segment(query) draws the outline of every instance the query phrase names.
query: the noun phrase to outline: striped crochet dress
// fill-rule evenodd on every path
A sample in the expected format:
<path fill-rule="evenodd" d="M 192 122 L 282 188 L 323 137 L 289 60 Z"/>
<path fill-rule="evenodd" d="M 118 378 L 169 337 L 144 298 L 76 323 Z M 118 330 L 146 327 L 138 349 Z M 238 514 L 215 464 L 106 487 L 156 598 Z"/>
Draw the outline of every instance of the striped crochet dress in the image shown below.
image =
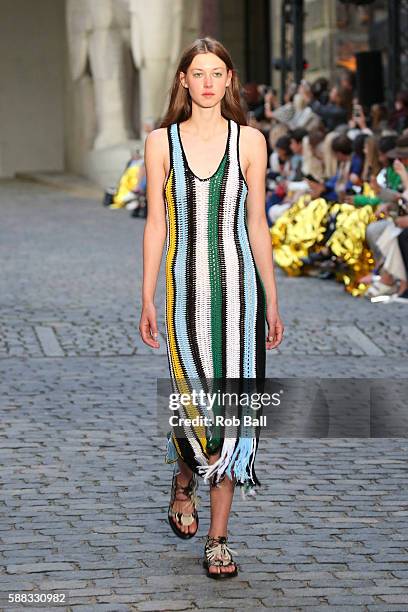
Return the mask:
<path fill-rule="evenodd" d="M 166 301 L 165 314 L 167 338 L 167 353 L 173 390 L 179 393 L 189 392 L 199 382 L 204 390 L 208 392 L 208 381 L 235 379 L 263 379 L 265 375 L 265 327 L 266 303 L 264 286 L 253 257 L 246 225 L 246 199 L 248 188 L 240 166 L 239 153 L 240 124 L 229 118 L 225 152 L 214 174 L 208 178 L 199 178 L 190 168 L 180 134 L 179 122 L 167 127 L 170 156 L 170 169 L 165 184 L 167 235 L 166 266 Z M 166 463 L 174 463 L 180 456 L 195 473 L 216 484 L 226 474 L 235 477 L 237 485 L 252 493 L 260 483 L 255 473 L 254 462 L 259 440 L 259 432 L 253 427 L 229 428 L 222 440 L 219 459 L 210 467 L 207 449 L 208 435 L 206 427 L 200 425 L 173 429 L 168 435 Z M 208 415 L 208 407 L 191 405 L 183 409 L 187 416 Z"/>

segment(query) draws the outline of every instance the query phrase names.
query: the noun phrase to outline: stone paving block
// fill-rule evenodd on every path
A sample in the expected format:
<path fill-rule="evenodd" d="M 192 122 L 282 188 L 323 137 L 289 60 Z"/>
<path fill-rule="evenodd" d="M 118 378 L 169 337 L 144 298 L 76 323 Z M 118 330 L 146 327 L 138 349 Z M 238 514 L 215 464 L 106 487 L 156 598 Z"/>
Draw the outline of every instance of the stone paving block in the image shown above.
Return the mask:
<path fill-rule="evenodd" d="M 189 601 L 173 599 L 169 601 L 151 600 L 138 604 L 138 609 L 142 612 L 146 612 L 161 611 L 165 612 L 175 610 L 186 610 L 197 609 L 193 601 Z"/>
<path fill-rule="evenodd" d="M 291 597 L 284 595 L 286 596 L 271 598 L 266 598 L 262 599 L 262 604 L 267 608 L 272 610 L 277 609 L 285 609 L 298 608 L 302 611 L 305 606 L 310 606 L 315 609 L 319 609 L 320 605 L 326 603 L 324 599 L 312 596 L 296 597 L 295 596 Z"/>
<path fill-rule="evenodd" d="M 405 589 L 405 592 L 401 594 L 389 594 L 379 595 L 379 598 L 384 601 L 391 604 L 403 604 L 407 605 L 407 592 Z"/>
<path fill-rule="evenodd" d="M 22 564 L 11 564 L 6 566 L 6 570 L 8 574 L 22 574 L 26 573 L 28 574 L 42 572 L 57 572 L 65 570 L 74 569 L 74 565 L 69 563 L 60 563 L 44 563 Z"/>

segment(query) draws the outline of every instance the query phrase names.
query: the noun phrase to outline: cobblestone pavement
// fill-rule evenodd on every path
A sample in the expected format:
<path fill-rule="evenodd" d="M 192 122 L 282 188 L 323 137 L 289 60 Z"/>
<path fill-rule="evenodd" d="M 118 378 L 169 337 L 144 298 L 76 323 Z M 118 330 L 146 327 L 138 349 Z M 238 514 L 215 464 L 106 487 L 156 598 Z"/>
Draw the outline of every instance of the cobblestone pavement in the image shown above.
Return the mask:
<path fill-rule="evenodd" d="M 175 538 L 166 522 L 171 466 L 164 464 L 164 442 L 151 425 L 155 412 L 155 379 L 168 376 L 164 331 L 164 280 L 162 268 L 156 303 L 162 343 L 158 352 L 141 344 L 138 335 L 143 220 L 129 218 L 127 211 L 107 211 L 97 201 L 81 199 L 51 188 L 14 181 L 0 182 L 1 228 L 0 344 L 1 470 L 1 610 L 17 609 L 5 603 L 8 592 L 62 590 L 69 594 L 69 605 L 50 608 L 57 610 L 199 610 L 246 611 L 250 609 L 408 611 L 408 474 L 406 466 L 407 442 L 402 438 L 263 439 L 257 457 L 257 473 L 263 485 L 255 499 L 243 500 L 237 491 L 231 516 L 230 539 L 241 567 L 239 578 L 219 584 L 206 578 L 200 562 L 208 520 L 208 489 L 201 484 L 200 535 L 186 543 Z M 277 272 L 281 313 L 286 325 L 286 338 L 280 349 L 267 353 L 267 373 L 271 376 L 406 379 L 407 312 L 403 304 L 376 305 L 348 296 L 338 283 L 313 279 L 290 279 Z"/>

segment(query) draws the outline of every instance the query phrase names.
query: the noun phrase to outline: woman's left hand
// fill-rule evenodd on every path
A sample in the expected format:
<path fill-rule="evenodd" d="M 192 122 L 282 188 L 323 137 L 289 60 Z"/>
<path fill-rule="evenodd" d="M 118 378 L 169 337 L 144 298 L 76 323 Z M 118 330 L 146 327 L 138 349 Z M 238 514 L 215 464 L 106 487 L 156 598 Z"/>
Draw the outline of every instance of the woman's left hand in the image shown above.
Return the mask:
<path fill-rule="evenodd" d="M 407 171 L 404 165 L 399 159 L 395 159 L 393 163 L 393 168 L 396 173 L 400 176 L 403 181 L 407 176 Z"/>
<path fill-rule="evenodd" d="M 277 347 L 281 343 L 283 336 L 284 326 L 276 307 L 267 307 L 266 317 L 268 328 L 268 333 L 266 341 L 266 349 L 269 350 Z"/>

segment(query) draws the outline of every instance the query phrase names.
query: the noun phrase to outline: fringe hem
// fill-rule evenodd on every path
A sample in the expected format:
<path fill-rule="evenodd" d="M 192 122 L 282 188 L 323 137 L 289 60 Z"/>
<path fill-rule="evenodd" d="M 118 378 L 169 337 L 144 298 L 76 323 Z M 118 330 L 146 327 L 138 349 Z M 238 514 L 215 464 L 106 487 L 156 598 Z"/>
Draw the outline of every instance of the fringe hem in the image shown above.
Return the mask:
<path fill-rule="evenodd" d="M 236 438 L 225 438 L 223 444 L 220 457 L 214 464 L 202 465 L 198 465 L 194 471 L 198 474 L 203 477 L 204 481 L 212 486 L 218 486 L 222 479 L 227 475 L 230 479 L 234 478 L 237 486 L 240 488 L 242 499 L 246 500 L 251 497 L 255 497 L 257 493 L 257 488 L 262 486 L 255 473 L 254 462 L 258 444 L 257 438 L 240 438 L 237 442 Z M 170 432 L 168 436 L 165 458 L 165 464 L 173 464 L 177 462 L 179 455 Z"/>
<path fill-rule="evenodd" d="M 166 448 L 165 461 L 166 464 L 172 464 L 178 461 L 179 455 L 173 441 L 171 433 L 168 436 L 167 444 Z"/>
<path fill-rule="evenodd" d="M 256 438 L 240 438 L 238 441 L 234 438 L 225 438 L 223 444 L 220 457 L 214 464 L 198 467 L 198 472 L 203 478 L 205 483 L 211 480 L 213 484 L 217 485 L 226 474 L 230 479 L 234 478 L 237 484 L 247 488 L 249 490 L 261 485 L 255 474 L 254 464 L 258 441 Z"/>

